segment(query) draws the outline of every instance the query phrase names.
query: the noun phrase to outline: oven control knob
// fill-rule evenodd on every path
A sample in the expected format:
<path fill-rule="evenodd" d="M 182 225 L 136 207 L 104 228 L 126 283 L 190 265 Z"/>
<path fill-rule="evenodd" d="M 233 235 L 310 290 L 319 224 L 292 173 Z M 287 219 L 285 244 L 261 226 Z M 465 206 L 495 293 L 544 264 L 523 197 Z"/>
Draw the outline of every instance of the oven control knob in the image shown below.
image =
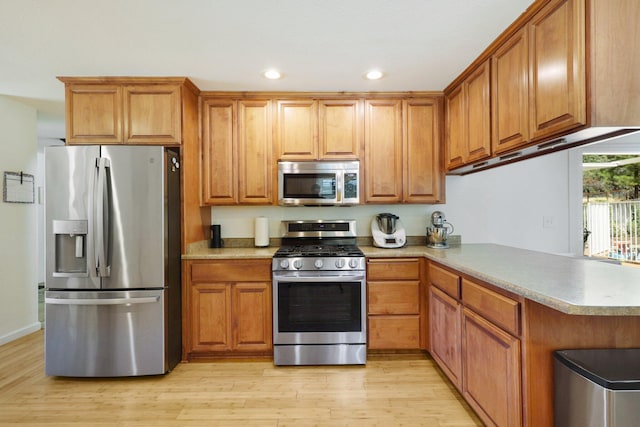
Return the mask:
<path fill-rule="evenodd" d="M 323 260 L 321 259 L 317 259 L 316 261 L 315 259 L 314 265 L 316 269 L 321 269 L 323 266 Z"/>
<path fill-rule="evenodd" d="M 294 259 L 293 266 L 294 268 L 299 270 L 302 266 L 302 260 L 298 259 L 296 259 L 295 261 Z"/>
<path fill-rule="evenodd" d="M 288 269 L 289 265 L 289 261 L 285 259 L 282 259 L 279 264 L 280 268 L 284 270 Z"/>
<path fill-rule="evenodd" d="M 350 259 L 349 262 L 349 267 L 352 268 L 356 268 L 358 265 L 358 260 L 356 259 Z"/>
<path fill-rule="evenodd" d="M 345 260 L 341 258 L 335 261 L 335 266 L 338 268 L 343 268 L 345 265 Z"/>

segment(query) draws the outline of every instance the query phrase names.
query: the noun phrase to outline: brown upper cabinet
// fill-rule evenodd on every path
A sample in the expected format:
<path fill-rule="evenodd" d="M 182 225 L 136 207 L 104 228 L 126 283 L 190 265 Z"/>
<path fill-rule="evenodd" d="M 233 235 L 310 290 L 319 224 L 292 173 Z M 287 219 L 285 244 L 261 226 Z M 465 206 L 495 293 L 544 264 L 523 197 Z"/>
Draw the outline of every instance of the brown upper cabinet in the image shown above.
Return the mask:
<path fill-rule="evenodd" d="M 458 85 L 445 93 L 446 111 L 446 138 L 448 150 L 447 165 L 448 170 L 489 157 L 491 153 L 490 108 L 490 67 L 488 61 L 479 66 L 463 81 Z"/>
<path fill-rule="evenodd" d="M 558 149 L 556 141 L 563 143 L 565 148 L 607 137 L 635 131 L 640 127 L 640 97 L 634 95 L 640 86 L 640 73 L 632 72 L 637 52 L 640 48 L 640 33 L 635 30 L 640 18 L 640 6 L 636 0 L 537 0 L 482 53 L 467 69 L 446 88 L 446 144 L 448 152 L 447 170 L 466 171 L 485 163 L 495 164 L 499 161 L 510 161 L 519 156 L 524 158 Z M 490 102 L 484 103 L 487 113 L 473 117 L 469 86 L 470 81 L 488 61 L 490 65 Z M 481 156 L 473 156 L 473 148 L 486 130 L 486 114 L 490 117 L 491 150 L 487 155 L 486 145 Z"/>
<path fill-rule="evenodd" d="M 63 77 L 58 78 L 65 83 L 66 99 L 66 140 L 68 144 L 129 144 L 174 145 L 181 144 L 183 138 L 182 133 L 183 91 L 188 90 L 197 93 L 197 88 L 185 78 L 78 78 Z"/>
<path fill-rule="evenodd" d="M 299 99 L 285 99 L 277 100 L 276 153 L 277 160 L 344 160 L 359 159 L 362 145 L 362 122 L 361 101 L 356 99 L 316 99 L 303 98 Z"/>
<path fill-rule="evenodd" d="M 494 154 L 501 154 L 562 132 L 571 130 L 586 124 L 584 53 L 584 3 L 579 0 L 554 0 L 548 4 L 533 17 L 528 24 L 513 35 L 492 55 L 493 147 Z"/>
<path fill-rule="evenodd" d="M 202 176 L 201 180 L 202 204 L 209 205 L 250 204 L 271 204 L 273 200 L 273 181 L 271 100 L 267 99 L 237 99 L 226 97 L 203 97 L 201 101 L 202 145 Z"/>
<path fill-rule="evenodd" d="M 444 182 L 441 149 L 441 128 L 439 124 L 441 119 L 442 101 L 440 96 L 420 98 L 407 98 L 369 99 L 365 101 L 365 203 L 442 203 L 444 199 Z"/>

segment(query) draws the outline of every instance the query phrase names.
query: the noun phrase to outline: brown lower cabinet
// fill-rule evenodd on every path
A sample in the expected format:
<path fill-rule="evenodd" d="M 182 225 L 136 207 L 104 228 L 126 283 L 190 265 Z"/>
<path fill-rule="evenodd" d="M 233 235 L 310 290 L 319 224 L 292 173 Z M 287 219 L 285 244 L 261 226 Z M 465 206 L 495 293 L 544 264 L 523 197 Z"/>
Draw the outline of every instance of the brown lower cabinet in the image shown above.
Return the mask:
<path fill-rule="evenodd" d="M 520 327 L 520 301 L 494 291 L 431 262 L 429 266 L 429 320 L 432 357 L 484 422 L 490 426 L 522 426 L 521 343 L 519 335 Z"/>
<path fill-rule="evenodd" d="M 247 356 L 271 355 L 273 350 L 272 341 L 272 302 L 271 279 L 271 260 L 257 259 L 253 260 L 197 260 L 184 262 L 183 311 L 183 359 Z"/>
<path fill-rule="evenodd" d="M 368 348 L 372 350 L 419 350 L 421 333 L 421 308 L 420 299 L 421 291 L 420 272 L 421 260 L 417 258 L 373 258 L 367 260 L 368 328 Z"/>

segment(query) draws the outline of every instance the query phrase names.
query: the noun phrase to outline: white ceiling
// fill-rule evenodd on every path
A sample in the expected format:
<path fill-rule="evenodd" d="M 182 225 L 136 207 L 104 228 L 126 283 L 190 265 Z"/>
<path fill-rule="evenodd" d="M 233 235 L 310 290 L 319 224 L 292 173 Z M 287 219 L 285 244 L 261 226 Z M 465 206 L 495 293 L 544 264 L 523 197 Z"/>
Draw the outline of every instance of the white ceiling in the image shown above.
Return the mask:
<path fill-rule="evenodd" d="M 0 0 L 0 94 L 13 97 L 38 108 L 38 137 L 64 137 L 64 86 L 55 76 L 188 76 L 202 90 L 259 91 L 385 91 L 442 90 L 462 71 L 512 22 L 528 7 L 531 0 Z M 286 77 L 278 81 L 268 81 L 260 76 L 260 71 L 276 66 Z M 362 74 L 374 67 L 385 71 L 386 77 L 378 81 L 365 81 Z"/>

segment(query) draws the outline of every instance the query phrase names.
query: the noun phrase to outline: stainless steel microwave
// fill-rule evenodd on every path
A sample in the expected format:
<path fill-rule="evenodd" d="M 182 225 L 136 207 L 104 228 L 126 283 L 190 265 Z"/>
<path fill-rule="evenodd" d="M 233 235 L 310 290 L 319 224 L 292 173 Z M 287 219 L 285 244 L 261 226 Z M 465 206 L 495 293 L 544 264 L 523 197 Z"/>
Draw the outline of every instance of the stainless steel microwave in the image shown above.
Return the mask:
<path fill-rule="evenodd" d="M 354 205 L 359 204 L 360 198 L 359 180 L 360 174 L 360 168 L 359 161 L 316 161 L 302 162 L 280 161 L 278 165 L 278 203 L 283 206 Z"/>

